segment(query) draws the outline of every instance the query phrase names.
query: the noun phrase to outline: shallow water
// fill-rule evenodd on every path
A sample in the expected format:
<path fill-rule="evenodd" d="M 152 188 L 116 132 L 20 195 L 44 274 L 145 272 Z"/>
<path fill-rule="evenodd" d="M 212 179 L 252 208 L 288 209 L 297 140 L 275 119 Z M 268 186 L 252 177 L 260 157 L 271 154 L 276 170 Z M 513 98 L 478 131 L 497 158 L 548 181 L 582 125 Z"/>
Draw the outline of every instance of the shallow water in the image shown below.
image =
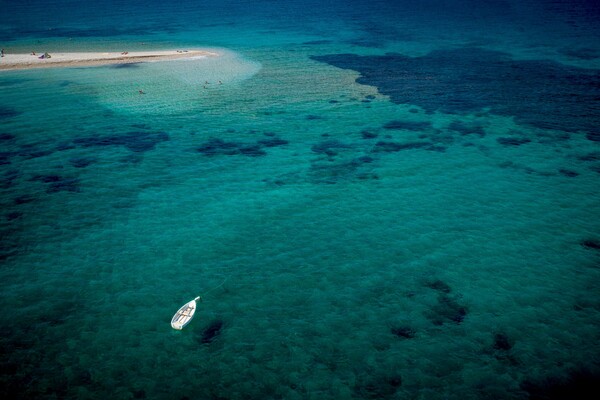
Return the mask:
<path fill-rule="evenodd" d="M 0 221 L 1 335 L 0 386 L 3 398 L 302 399 L 486 399 L 560 398 L 598 380 L 600 202 L 598 181 L 600 169 L 598 8 L 593 2 L 399 2 L 181 2 L 178 6 L 118 1 L 74 7 L 74 1 L 36 1 L 11 6 L 0 27 L 0 40 L 6 51 L 106 50 L 210 47 L 221 57 L 117 66 L 3 72 L 0 76 Z M 198 294 L 205 294 L 193 322 L 179 333 L 168 326 L 174 311 Z"/>

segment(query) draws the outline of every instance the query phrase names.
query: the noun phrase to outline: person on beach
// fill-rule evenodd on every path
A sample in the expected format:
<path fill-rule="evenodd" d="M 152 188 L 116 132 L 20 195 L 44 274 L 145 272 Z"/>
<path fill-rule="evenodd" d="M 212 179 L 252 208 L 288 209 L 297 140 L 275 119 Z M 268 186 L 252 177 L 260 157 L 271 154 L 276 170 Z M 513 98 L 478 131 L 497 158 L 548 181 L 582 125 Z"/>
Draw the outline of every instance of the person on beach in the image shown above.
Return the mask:
<path fill-rule="evenodd" d="M 4 49 L 1 49 L 1 57 L 4 57 L 5 56 L 5 52 Z"/>
<path fill-rule="evenodd" d="M 35 56 L 36 55 L 35 51 L 32 51 L 31 55 Z"/>

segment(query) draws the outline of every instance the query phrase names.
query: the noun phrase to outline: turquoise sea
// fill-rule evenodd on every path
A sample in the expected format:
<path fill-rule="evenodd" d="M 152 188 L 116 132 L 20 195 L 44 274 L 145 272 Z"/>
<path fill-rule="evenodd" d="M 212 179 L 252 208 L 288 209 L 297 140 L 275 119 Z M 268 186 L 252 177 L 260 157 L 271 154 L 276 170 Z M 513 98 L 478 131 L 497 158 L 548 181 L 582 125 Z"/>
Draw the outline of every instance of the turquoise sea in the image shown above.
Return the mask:
<path fill-rule="evenodd" d="M 600 3 L 592 0 L 429 0 L 147 1 L 0 0 L 0 46 L 8 53 L 87 51 L 130 51 L 208 48 L 220 57 L 96 67 L 0 71 L 0 395 L 1 399 L 573 399 L 578 389 L 600 394 Z M 193 322 L 180 332 L 169 327 L 176 309 L 199 294 L 203 297 Z"/>

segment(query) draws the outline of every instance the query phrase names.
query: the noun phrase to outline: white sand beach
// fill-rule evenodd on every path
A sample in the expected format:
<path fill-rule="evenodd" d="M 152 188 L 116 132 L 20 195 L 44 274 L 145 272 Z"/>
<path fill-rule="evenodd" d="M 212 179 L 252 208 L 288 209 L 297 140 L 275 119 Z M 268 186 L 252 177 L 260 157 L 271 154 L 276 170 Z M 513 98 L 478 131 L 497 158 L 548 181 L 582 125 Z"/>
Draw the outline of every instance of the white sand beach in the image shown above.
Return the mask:
<path fill-rule="evenodd" d="M 46 53 L 13 54 L 5 51 L 4 57 L 0 58 L 0 70 L 15 70 L 39 68 L 96 66 L 103 65 L 172 60 L 177 59 L 199 57 L 214 57 L 219 55 L 217 53 L 204 50 L 161 50 L 163 51 L 101 52 L 83 52 L 61 53 L 50 53 L 50 57 L 39 58 Z"/>

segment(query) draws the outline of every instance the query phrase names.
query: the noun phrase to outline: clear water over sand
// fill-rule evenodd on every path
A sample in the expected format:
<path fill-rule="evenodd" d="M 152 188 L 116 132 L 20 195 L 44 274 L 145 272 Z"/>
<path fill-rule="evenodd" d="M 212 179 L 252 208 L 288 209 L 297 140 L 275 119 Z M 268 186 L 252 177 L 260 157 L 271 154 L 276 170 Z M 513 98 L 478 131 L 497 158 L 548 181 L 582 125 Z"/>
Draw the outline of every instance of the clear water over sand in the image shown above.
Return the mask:
<path fill-rule="evenodd" d="M 5 51 L 109 51 L 200 48 L 216 49 L 222 57 L 103 67 L 3 72 L 0 76 L 0 171 L 1 387 L 2 398 L 229 399 L 502 399 L 557 398 L 598 379 L 600 303 L 598 280 L 600 274 L 598 102 L 600 55 L 596 6 L 591 2 L 451 2 L 303 2 L 183 2 L 177 6 L 121 1 L 77 7 L 65 0 L 13 6 L 0 26 L 0 41 Z M 182 304 L 205 292 L 194 321 L 181 332 L 169 328 L 170 317 Z"/>

